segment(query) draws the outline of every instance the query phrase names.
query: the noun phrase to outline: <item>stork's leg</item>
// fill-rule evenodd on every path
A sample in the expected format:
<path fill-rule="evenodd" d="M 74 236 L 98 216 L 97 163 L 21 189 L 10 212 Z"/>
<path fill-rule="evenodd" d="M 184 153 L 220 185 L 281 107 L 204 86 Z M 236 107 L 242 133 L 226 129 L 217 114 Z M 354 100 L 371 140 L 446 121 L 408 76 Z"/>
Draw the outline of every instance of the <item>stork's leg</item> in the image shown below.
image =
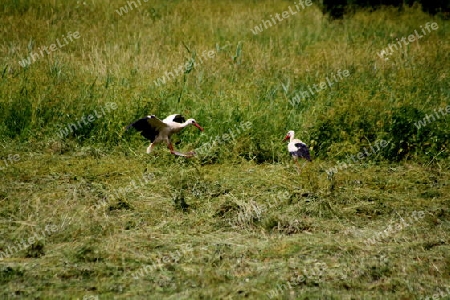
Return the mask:
<path fill-rule="evenodd" d="M 175 154 L 174 148 L 172 143 L 170 141 L 168 144 L 168 149 L 170 149 L 171 153 L 171 154 Z"/>
<path fill-rule="evenodd" d="M 153 148 L 154 144 L 152 142 L 147 149 L 147 154 L 150 154 Z"/>
<path fill-rule="evenodd" d="M 182 153 L 175 151 L 172 143 L 170 141 L 168 144 L 168 149 L 170 149 L 171 154 L 178 156 L 185 156 Z"/>
<path fill-rule="evenodd" d="M 195 155 L 193 154 L 195 153 L 191 152 L 185 154 L 180 152 L 175 151 L 171 142 L 169 142 L 168 147 L 173 155 L 187 157 L 191 157 Z"/>

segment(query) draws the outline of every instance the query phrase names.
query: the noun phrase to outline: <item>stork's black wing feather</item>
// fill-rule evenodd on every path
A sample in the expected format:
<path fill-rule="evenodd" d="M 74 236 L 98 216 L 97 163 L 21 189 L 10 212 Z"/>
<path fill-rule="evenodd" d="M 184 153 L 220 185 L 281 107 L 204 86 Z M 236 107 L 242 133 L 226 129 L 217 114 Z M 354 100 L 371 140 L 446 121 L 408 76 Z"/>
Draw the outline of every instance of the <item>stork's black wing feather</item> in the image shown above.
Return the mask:
<path fill-rule="evenodd" d="M 177 115 L 173 118 L 173 122 L 179 123 L 183 123 L 186 122 L 185 118 L 181 115 L 177 114 L 179 115 Z"/>
<path fill-rule="evenodd" d="M 127 126 L 126 129 L 127 131 L 130 127 L 134 127 L 137 131 L 140 131 L 141 135 L 152 142 L 153 143 L 159 133 L 159 131 L 154 127 L 150 125 L 149 121 L 150 117 L 146 117 L 138 120 Z"/>
<path fill-rule="evenodd" d="M 295 146 L 296 146 L 298 150 L 295 153 L 296 156 L 301 157 L 309 161 L 311 161 L 309 149 L 306 144 L 302 143 L 296 143 Z"/>

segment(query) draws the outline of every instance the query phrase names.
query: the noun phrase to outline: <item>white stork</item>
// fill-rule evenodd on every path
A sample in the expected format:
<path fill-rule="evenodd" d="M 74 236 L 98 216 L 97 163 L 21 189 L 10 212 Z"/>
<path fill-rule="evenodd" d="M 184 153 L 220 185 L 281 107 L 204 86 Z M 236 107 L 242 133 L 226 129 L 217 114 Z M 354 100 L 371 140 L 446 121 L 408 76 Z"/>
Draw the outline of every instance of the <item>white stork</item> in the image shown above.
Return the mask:
<path fill-rule="evenodd" d="M 293 157 L 295 162 L 299 168 L 300 168 L 298 164 L 298 158 L 303 158 L 307 160 L 307 161 L 311 161 L 309 149 L 307 145 L 303 142 L 301 140 L 297 139 L 294 138 L 294 131 L 290 130 L 287 134 L 283 140 L 283 141 L 290 140 L 287 147 L 289 152 L 292 156 Z"/>
<path fill-rule="evenodd" d="M 202 131 L 204 130 L 196 121 L 195 119 L 190 119 L 186 120 L 181 114 L 174 114 L 168 116 L 162 121 L 154 115 L 150 115 L 140 119 L 127 126 L 126 129 L 127 131 L 130 127 L 134 127 L 138 131 L 147 139 L 151 141 L 151 143 L 147 149 L 147 153 L 151 153 L 153 146 L 164 141 L 165 142 L 173 155 L 191 157 L 196 153 L 192 152 L 185 154 L 175 151 L 171 142 L 170 138 L 172 134 L 177 133 L 189 125 L 193 125 Z"/>

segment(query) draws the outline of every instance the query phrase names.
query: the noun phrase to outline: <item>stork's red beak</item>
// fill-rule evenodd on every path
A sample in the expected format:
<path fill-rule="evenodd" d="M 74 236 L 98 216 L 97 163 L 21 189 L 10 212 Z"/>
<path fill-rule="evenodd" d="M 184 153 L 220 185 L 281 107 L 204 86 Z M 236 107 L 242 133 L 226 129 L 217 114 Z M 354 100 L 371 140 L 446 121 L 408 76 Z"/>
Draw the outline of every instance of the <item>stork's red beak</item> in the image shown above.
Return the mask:
<path fill-rule="evenodd" d="M 200 130 L 200 131 L 204 131 L 204 130 L 198 123 L 194 123 L 192 124 Z"/>
<path fill-rule="evenodd" d="M 289 139 L 290 137 L 290 135 L 286 135 L 284 139 L 283 138 L 283 142 Z"/>

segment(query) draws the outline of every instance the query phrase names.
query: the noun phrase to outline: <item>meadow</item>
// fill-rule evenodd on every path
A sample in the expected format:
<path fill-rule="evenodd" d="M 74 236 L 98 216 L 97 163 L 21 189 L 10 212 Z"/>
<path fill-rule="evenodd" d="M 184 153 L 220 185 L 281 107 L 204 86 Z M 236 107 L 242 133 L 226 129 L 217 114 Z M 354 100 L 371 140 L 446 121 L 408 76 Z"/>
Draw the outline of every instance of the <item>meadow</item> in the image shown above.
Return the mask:
<path fill-rule="evenodd" d="M 370 10 L 358 9 L 338 20 L 329 19 L 315 3 L 279 1 L 172 0 L 168 1 L 106 1 L 6 0 L 0 4 L 0 298 L 7 299 L 450 299 L 450 99 L 450 20 L 422 12 L 419 6 Z M 205 131 L 188 128 L 174 138 L 176 150 L 199 152 L 191 159 L 172 156 L 162 144 L 146 155 L 147 142 L 137 132 L 123 130 L 130 122 L 152 113 L 161 118 L 176 112 L 197 120 Z M 282 140 L 289 129 L 309 146 L 313 160 L 298 172 Z"/>

